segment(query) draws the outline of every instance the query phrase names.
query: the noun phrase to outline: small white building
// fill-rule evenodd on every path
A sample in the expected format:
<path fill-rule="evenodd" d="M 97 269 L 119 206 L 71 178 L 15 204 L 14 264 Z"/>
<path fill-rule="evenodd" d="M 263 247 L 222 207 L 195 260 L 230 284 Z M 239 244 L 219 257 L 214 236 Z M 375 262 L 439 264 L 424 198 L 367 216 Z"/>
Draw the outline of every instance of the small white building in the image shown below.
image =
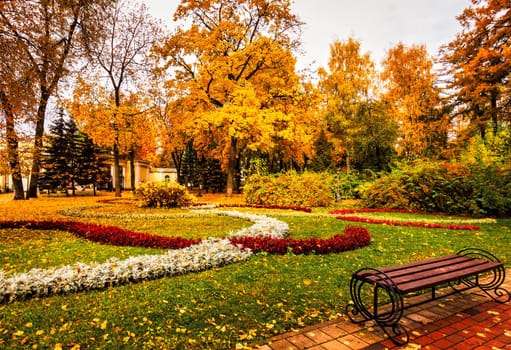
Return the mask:
<path fill-rule="evenodd" d="M 178 178 L 176 168 L 167 168 L 151 167 L 150 162 L 142 160 L 136 160 L 134 163 L 134 167 L 135 189 L 142 183 L 147 182 L 177 182 Z M 120 160 L 121 188 L 127 190 L 131 190 L 131 179 L 130 164 L 129 160 Z M 115 188 L 114 167 L 112 162 L 107 162 L 110 166 L 110 170 L 112 181 L 112 188 Z"/>

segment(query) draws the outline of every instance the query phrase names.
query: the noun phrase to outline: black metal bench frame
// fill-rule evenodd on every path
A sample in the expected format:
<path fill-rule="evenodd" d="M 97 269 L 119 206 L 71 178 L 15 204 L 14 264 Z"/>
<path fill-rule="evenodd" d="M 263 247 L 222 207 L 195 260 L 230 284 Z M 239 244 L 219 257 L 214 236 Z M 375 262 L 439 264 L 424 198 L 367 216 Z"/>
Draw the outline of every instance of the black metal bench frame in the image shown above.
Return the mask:
<path fill-rule="evenodd" d="M 357 324 L 372 320 L 376 322 L 396 345 L 403 345 L 409 342 L 409 335 L 407 329 L 399 323 L 405 309 L 468 290 L 474 288 L 478 288 L 499 303 L 505 303 L 511 299 L 511 293 L 500 286 L 505 280 L 505 267 L 492 253 L 476 248 L 465 248 L 454 254 L 407 264 L 393 266 L 381 269 L 369 268 L 363 268 L 353 273 L 350 283 L 350 292 L 353 303 L 346 306 L 346 312 L 351 321 Z M 405 304 L 403 296 L 416 292 L 423 291 L 431 288 L 431 297 L 414 303 Z M 452 291 L 438 296 L 435 289 L 440 286 L 450 286 Z M 367 288 L 372 288 L 372 301 L 364 300 L 363 295 Z M 488 276 L 482 281 L 480 275 Z"/>

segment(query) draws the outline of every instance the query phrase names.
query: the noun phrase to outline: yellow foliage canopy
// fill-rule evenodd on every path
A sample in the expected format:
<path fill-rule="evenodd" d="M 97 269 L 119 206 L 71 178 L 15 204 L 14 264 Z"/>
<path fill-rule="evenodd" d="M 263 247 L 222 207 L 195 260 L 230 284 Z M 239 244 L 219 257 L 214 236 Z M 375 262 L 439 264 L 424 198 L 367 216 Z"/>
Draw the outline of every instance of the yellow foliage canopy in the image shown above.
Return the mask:
<path fill-rule="evenodd" d="M 158 125 L 145 105 L 136 95 L 132 94 L 123 99 L 123 104 L 117 106 L 112 93 L 107 92 L 106 88 L 97 84 L 88 83 L 81 79 L 78 79 L 73 95 L 73 99 L 67 103 L 68 112 L 73 116 L 81 130 L 90 136 L 95 143 L 100 146 L 113 147 L 115 143 L 121 153 L 128 153 L 135 144 L 140 157 L 147 159 L 153 156 L 156 147 L 155 143 L 158 139 Z"/>
<path fill-rule="evenodd" d="M 194 127 L 193 138 L 200 151 L 205 152 L 222 160 L 231 176 L 234 162 L 245 150 L 267 153 L 281 147 L 289 158 L 297 158 L 293 152 L 300 148 L 292 145 L 308 143 L 306 127 L 296 128 L 302 119 L 306 124 L 309 118 L 302 118 L 297 107 L 303 92 L 299 79 L 295 72 L 295 59 L 291 53 L 299 42 L 291 37 L 298 32 L 301 22 L 290 11 L 290 1 L 282 0 L 200 1 L 182 0 L 175 14 L 175 20 L 192 20 L 187 29 L 181 27 L 159 47 L 154 50 L 164 61 L 162 71 L 172 71 L 171 81 L 167 85 L 169 90 L 170 108 L 166 113 L 179 115 L 181 126 L 174 123 L 173 128 Z"/>

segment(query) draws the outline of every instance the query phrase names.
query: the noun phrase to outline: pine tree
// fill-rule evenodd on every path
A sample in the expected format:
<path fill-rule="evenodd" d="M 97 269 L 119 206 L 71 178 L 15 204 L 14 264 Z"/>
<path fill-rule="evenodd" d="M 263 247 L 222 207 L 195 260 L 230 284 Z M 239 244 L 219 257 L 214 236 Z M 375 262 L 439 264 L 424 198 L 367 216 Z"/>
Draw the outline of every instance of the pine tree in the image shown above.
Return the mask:
<path fill-rule="evenodd" d="M 76 183 L 83 186 L 91 185 L 95 196 L 97 187 L 105 183 L 109 180 L 109 173 L 108 168 L 104 163 L 106 159 L 105 154 L 98 146 L 94 144 L 91 138 L 86 134 L 78 131 L 75 136 L 75 143 L 77 151 L 76 158 Z"/>
<path fill-rule="evenodd" d="M 328 139 L 326 133 L 322 130 L 319 135 L 318 139 L 315 141 L 314 146 L 315 152 L 313 157 L 311 161 L 311 166 L 312 170 L 319 172 L 324 171 L 335 170 L 336 163 L 334 157 L 334 145 Z"/>
<path fill-rule="evenodd" d="M 49 129 L 50 135 L 48 135 L 46 144 L 43 147 L 41 163 L 42 169 L 39 181 L 39 185 L 40 189 L 48 189 L 49 193 L 59 190 L 67 192 L 67 186 L 71 177 L 70 172 L 69 155 L 72 148 L 67 137 L 66 122 L 62 111 L 60 111 L 57 119 L 50 125 Z"/>
<path fill-rule="evenodd" d="M 197 153 L 193 145 L 193 139 L 187 143 L 187 144 L 183 154 L 183 158 L 180 177 L 186 187 L 191 188 L 196 178 L 197 157 Z"/>
<path fill-rule="evenodd" d="M 41 174 L 39 183 L 40 189 L 46 189 L 50 192 L 58 190 L 65 191 L 67 196 L 69 187 L 75 196 L 77 185 L 85 186 L 90 184 L 93 188 L 95 196 L 97 184 L 100 185 L 107 180 L 108 173 L 105 168 L 104 162 L 105 158 L 101 156 L 102 152 L 92 141 L 87 135 L 79 131 L 75 122 L 72 118 L 65 119 L 62 111 L 60 111 L 58 117 L 49 128 L 50 134 L 48 135 L 46 144 L 43 149 L 42 166 L 43 170 Z"/>

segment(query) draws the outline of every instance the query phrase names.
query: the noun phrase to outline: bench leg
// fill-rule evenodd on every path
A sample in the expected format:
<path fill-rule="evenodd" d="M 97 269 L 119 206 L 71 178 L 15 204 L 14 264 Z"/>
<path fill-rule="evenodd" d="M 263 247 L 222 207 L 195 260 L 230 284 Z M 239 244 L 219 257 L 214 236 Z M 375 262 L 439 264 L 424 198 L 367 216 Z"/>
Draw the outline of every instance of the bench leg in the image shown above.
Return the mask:
<path fill-rule="evenodd" d="M 501 303 L 507 302 L 511 300 L 511 293 L 500 286 L 505 282 L 505 268 L 501 266 L 486 274 L 482 282 L 478 274 L 475 277 L 463 279 L 460 282 L 464 284 L 469 288 L 479 288 L 486 294 L 495 301 Z M 500 263 L 500 260 L 494 255 L 484 250 L 476 248 L 467 248 L 456 253 L 459 255 L 472 257 Z M 452 289 L 457 289 L 451 285 Z"/>
<path fill-rule="evenodd" d="M 374 269 L 363 269 L 353 274 L 350 284 L 350 292 L 353 303 L 346 306 L 346 314 L 353 323 L 358 324 L 373 320 L 387 335 L 396 345 L 403 345 L 409 342 L 409 335 L 405 327 L 399 324 L 404 308 L 403 296 L 398 290 L 393 281 L 381 271 Z M 359 277 L 359 273 L 363 270 L 371 270 L 372 275 L 376 274 L 381 279 L 378 285 L 365 281 Z M 371 293 L 372 295 L 372 304 L 367 302 Z M 383 304 L 384 308 L 380 308 Z"/>
<path fill-rule="evenodd" d="M 469 288 L 478 288 L 495 301 L 499 303 L 505 303 L 511 300 L 511 293 L 506 289 L 501 287 L 505 280 L 505 272 L 504 268 L 500 268 L 492 271 L 491 275 L 486 275 L 482 282 L 479 274 L 474 277 L 461 280 L 461 282 Z M 451 287 L 456 290 L 452 285 Z"/>

